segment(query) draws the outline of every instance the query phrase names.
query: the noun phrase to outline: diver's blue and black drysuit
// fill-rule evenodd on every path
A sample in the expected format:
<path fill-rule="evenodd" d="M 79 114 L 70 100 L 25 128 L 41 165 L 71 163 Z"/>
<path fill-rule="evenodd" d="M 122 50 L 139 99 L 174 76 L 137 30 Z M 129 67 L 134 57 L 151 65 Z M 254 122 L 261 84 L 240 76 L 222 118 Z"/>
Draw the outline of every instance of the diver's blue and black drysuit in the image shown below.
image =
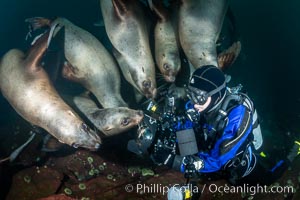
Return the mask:
<path fill-rule="evenodd" d="M 197 170 L 200 174 L 218 172 L 224 172 L 231 183 L 236 184 L 245 180 L 248 183 L 255 183 L 270 184 L 278 177 L 277 173 L 281 174 L 279 169 L 285 169 L 287 166 L 283 160 L 279 162 L 271 169 L 265 169 L 259 162 L 264 154 L 261 150 L 262 148 L 263 140 L 257 114 L 252 102 L 246 94 L 242 93 L 234 94 L 234 96 L 228 87 L 223 102 L 228 102 L 224 110 L 220 109 L 219 113 L 223 114 L 218 116 L 214 115 L 214 119 L 209 122 L 188 122 L 187 124 L 191 123 L 194 128 L 196 135 L 198 131 L 195 128 L 198 126 L 205 134 L 204 144 L 211 145 L 208 151 L 201 151 L 194 155 L 195 160 L 201 161 L 202 165 L 201 169 Z M 173 163 L 173 168 L 180 169 L 181 172 L 186 172 L 186 167 L 181 156 L 176 156 Z M 188 110 L 194 106 L 189 101 L 186 106 Z M 185 128 L 185 125 L 178 125 L 176 129 L 179 130 Z M 265 178 L 267 173 L 268 180 Z"/>

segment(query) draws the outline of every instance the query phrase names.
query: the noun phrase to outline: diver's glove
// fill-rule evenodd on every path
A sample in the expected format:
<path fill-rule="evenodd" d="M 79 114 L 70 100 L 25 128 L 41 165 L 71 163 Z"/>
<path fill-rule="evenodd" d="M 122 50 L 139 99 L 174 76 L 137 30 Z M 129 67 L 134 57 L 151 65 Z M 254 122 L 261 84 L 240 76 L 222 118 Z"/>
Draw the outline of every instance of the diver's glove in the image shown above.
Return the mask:
<path fill-rule="evenodd" d="M 178 170 L 184 173 L 185 177 L 188 178 L 195 177 L 198 173 L 199 175 L 199 171 L 204 168 L 204 161 L 197 156 L 190 155 L 184 157 L 176 155 L 174 159 L 174 160 L 172 168 L 176 170 Z"/>

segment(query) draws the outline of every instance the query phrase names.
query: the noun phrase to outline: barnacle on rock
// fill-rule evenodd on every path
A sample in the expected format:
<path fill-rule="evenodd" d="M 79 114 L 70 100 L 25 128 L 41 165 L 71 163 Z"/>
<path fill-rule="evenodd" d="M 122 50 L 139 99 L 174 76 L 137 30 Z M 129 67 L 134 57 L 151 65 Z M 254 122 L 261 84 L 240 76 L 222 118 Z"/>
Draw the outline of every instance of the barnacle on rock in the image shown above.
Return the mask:
<path fill-rule="evenodd" d="M 93 162 L 93 158 L 92 157 L 88 157 L 87 160 L 89 164 L 92 164 Z"/>
<path fill-rule="evenodd" d="M 107 177 L 107 179 L 112 180 L 113 179 L 113 175 L 112 174 L 108 174 Z"/>
<path fill-rule="evenodd" d="M 31 181 L 31 177 L 27 175 L 25 175 L 24 178 L 23 178 L 26 183 L 30 183 Z"/>
<path fill-rule="evenodd" d="M 67 195 L 71 195 L 72 194 L 72 190 L 69 188 L 65 188 L 64 191 Z"/>
<path fill-rule="evenodd" d="M 78 186 L 80 190 L 85 190 L 86 189 L 86 185 L 84 183 L 80 183 Z"/>

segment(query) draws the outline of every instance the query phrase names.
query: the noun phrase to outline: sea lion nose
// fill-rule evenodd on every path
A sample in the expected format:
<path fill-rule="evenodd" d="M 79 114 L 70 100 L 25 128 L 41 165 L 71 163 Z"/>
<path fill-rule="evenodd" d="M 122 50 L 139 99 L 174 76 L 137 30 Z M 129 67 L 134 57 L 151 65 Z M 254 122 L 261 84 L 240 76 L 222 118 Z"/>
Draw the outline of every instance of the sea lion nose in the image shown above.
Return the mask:
<path fill-rule="evenodd" d="M 142 86 L 143 84 L 143 87 L 147 89 L 151 88 L 151 81 L 147 80 L 148 81 L 143 81 Z"/>
<path fill-rule="evenodd" d="M 169 82 L 174 82 L 175 80 L 175 76 L 172 76 L 172 75 L 168 77 Z"/>

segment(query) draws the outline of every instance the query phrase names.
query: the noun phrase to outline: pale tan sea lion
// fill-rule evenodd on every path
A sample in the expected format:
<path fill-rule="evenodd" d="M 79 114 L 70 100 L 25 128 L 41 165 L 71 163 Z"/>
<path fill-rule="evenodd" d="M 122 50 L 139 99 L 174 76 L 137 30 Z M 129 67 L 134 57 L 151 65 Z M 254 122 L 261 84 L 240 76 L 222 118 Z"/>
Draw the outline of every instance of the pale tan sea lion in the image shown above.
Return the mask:
<path fill-rule="evenodd" d="M 158 18 L 155 27 L 154 31 L 155 47 L 155 57 L 156 63 L 160 71 L 164 78 L 168 82 L 174 82 L 178 73 L 181 68 L 181 62 L 179 52 L 179 46 L 178 41 L 176 37 L 177 35 L 177 31 L 173 25 L 169 11 L 165 8 L 162 1 L 158 0 L 148 0 L 150 7 L 156 14 Z"/>
<path fill-rule="evenodd" d="M 15 49 L 8 51 L 3 57 L 0 64 L 0 85 L 2 94 L 16 111 L 19 114 L 27 121 L 44 129 L 59 140 L 60 142 L 65 143 L 74 147 L 83 147 L 92 150 L 97 150 L 100 146 L 101 141 L 98 135 L 87 126 L 78 116 L 60 97 L 50 81 L 48 76 L 44 69 L 41 66 L 40 61 L 45 52 L 47 45 L 48 34 L 44 34 L 41 38 L 39 38 L 26 55 L 22 51 Z"/>
<path fill-rule="evenodd" d="M 144 116 L 142 111 L 130 109 L 126 107 L 108 108 L 99 109 L 96 104 L 87 94 L 81 94 L 83 95 L 72 97 L 65 97 L 64 99 L 68 98 L 67 102 L 68 102 L 71 107 L 75 106 L 77 110 L 81 113 L 99 130 L 106 136 L 110 136 L 122 133 L 136 126 L 140 123 Z"/>
<path fill-rule="evenodd" d="M 185 54 L 192 65 L 195 69 L 205 65 L 213 65 L 218 66 L 216 47 L 216 42 L 220 33 L 228 5 L 228 0 L 181 0 L 181 4 L 179 10 L 179 20 L 178 18 L 179 36 L 180 42 Z"/>
<path fill-rule="evenodd" d="M 64 18 L 58 18 L 52 21 L 45 18 L 36 17 L 25 20 L 30 23 L 34 29 L 37 29 L 44 26 L 52 27 L 57 25 L 65 27 L 65 36 L 64 51 L 67 62 L 64 65 L 62 74 L 65 78 L 79 83 L 94 94 L 101 105 L 105 108 L 119 107 L 127 105 L 122 98 L 120 92 L 120 73 L 116 63 L 112 56 L 98 40 L 98 39 L 88 32 L 70 22 L 70 21 Z M 55 35 L 57 31 L 53 34 Z"/>
<path fill-rule="evenodd" d="M 101 9 L 107 34 L 115 50 L 114 54 L 126 80 L 142 94 L 148 98 L 153 98 L 156 96 L 156 92 L 155 67 L 149 44 L 149 36 L 147 28 L 147 22 L 140 2 L 136 0 L 108 0 L 106 1 L 100 0 Z"/>

